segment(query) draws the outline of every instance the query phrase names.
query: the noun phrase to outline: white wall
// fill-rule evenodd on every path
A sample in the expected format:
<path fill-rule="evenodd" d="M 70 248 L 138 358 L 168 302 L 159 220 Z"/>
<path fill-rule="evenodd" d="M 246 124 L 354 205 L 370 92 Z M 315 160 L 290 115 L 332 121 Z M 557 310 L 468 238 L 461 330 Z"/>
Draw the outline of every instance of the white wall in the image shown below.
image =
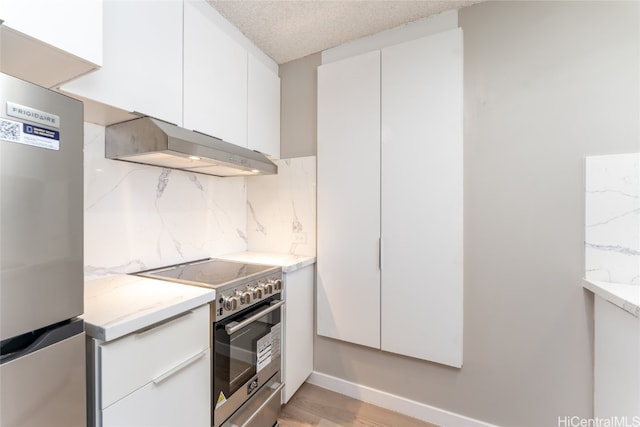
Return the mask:
<path fill-rule="evenodd" d="M 316 122 L 317 110 L 316 106 L 317 92 L 317 68 L 321 62 L 321 54 L 317 53 L 295 61 L 280 65 L 281 91 L 281 158 L 316 156 Z"/>
<path fill-rule="evenodd" d="M 581 288 L 584 269 L 584 156 L 638 151 L 640 140 L 640 30 L 640 2 L 549 2 L 499 1 L 478 4 L 460 11 L 459 22 L 464 31 L 465 55 L 465 190 L 464 199 L 465 283 L 464 366 L 458 370 L 316 336 L 315 371 L 327 374 L 477 419 L 505 426 L 558 426 L 558 416 L 592 417 L 593 406 L 593 297 Z"/>

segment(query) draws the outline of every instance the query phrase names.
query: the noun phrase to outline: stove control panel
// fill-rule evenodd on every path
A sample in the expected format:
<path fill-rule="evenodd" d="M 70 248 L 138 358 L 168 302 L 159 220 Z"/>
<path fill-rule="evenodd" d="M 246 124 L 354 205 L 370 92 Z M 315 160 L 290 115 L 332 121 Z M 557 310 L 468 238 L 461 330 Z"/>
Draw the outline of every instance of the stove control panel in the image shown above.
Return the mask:
<path fill-rule="evenodd" d="M 274 296 L 282 293 L 283 285 L 282 274 L 279 272 L 255 279 L 221 290 L 217 290 L 215 305 L 212 315 L 214 321 L 219 321 Z"/>

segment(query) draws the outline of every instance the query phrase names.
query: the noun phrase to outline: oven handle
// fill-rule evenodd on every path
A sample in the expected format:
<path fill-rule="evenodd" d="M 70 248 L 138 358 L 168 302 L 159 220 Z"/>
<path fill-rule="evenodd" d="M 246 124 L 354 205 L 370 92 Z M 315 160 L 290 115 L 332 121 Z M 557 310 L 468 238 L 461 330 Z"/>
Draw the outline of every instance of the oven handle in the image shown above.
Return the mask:
<path fill-rule="evenodd" d="M 228 335 L 231 335 L 235 333 L 239 330 L 245 327 L 254 322 L 265 315 L 279 308 L 286 303 L 282 300 L 255 314 L 239 323 L 235 322 L 231 322 L 224 327 Z"/>

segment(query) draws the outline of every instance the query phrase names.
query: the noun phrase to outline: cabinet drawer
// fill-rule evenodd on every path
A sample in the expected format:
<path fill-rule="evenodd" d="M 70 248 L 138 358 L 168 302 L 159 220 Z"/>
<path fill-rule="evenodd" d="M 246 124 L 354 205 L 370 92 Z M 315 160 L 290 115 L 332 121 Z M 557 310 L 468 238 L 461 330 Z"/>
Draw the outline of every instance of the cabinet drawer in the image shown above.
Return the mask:
<path fill-rule="evenodd" d="M 99 347 L 99 360 L 101 372 L 101 409 L 106 408 L 118 400 L 157 378 L 200 353 L 209 347 L 210 340 L 209 335 L 210 327 L 209 306 L 205 305 L 181 316 L 167 321 L 151 328 L 134 333 L 115 341 L 104 344 Z"/>
<path fill-rule="evenodd" d="M 205 350 L 204 356 L 198 357 L 178 372 L 162 381 L 157 383 L 151 382 L 112 405 L 102 412 L 102 427 L 174 427 L 178 426 L 201 427 L 210 427 L 210 390 L 209 350 Z"/>

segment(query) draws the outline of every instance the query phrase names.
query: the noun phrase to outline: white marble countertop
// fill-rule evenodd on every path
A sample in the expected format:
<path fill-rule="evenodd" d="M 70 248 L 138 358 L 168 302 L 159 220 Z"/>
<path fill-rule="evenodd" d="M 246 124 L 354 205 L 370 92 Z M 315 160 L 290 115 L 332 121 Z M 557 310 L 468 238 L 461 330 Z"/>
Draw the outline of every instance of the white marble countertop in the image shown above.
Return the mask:
<path fill-rule="evenodd" d="M 214 257 L 216 258 L 259 264 L 281 266 L 284 273 L 292 272 L 312 264 L 316 263 L 316 257 L 282 253 L 254 252 L 248 251 L 246 252 L 240 252 Z"/>
<path fill-rule="evenodd" d="M 588 280 L 584 279 L 583 284 L 584 288 L 588 289 L 597 295 L 623 309 L 636 317 L 640 318 L 640 286 Z"/>
<path fill-rule="evenodd" d="M 81 317 L 85 320 L 85 332 L 91 337 L 105 341 L 110 341 L 162 321 L 210 302 L 215 299 L 215 290 L 129 275 L 117 275 L 85 282 L 84 313 Z"/>

